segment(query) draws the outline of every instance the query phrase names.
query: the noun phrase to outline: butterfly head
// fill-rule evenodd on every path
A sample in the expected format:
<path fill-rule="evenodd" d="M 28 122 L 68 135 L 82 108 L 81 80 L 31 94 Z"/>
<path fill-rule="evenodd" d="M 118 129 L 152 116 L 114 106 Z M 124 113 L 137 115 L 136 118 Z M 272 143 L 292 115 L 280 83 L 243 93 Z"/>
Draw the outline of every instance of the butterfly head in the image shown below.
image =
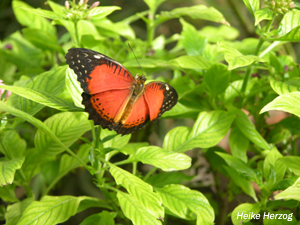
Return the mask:
<path fill-rule="evenodd" d="M 146 79 L 143 75 L 139 75 L 137 74 L 135 79 L 134 92 L 135 95 L 139 95 L 143 92 L 144 88 Z"/>

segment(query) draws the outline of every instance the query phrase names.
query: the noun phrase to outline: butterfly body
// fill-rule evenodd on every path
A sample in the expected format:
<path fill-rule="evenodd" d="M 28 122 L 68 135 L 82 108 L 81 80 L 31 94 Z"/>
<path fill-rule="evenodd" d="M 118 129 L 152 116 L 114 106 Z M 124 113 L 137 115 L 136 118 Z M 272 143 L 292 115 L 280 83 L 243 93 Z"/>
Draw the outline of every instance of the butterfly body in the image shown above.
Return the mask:
<path fill-rule="evenodd" d="M 178 96 L 174 88 L 167 84 L 162 82 L 152 82 L 145 84 L 146 78 L 142 76 L 133 77 L 128 70 L 119 63 L 108 57 L 100 53 L 91 50 L 79 48 L 72 48 L 66 55 L 66 61 L 77 76 L 83 90 L 82 96 L 83 100 L 82 102 L 85 107 L 85 111 L 89 113 L 89 119 L 94 120 L 95 125 L 100 125 L 104 128 L 114 130 L 120 134 L 129 134 L 142 127 L 150 120 L 156 122 L 164 112 L 171 109 L 177 102 Z"/>

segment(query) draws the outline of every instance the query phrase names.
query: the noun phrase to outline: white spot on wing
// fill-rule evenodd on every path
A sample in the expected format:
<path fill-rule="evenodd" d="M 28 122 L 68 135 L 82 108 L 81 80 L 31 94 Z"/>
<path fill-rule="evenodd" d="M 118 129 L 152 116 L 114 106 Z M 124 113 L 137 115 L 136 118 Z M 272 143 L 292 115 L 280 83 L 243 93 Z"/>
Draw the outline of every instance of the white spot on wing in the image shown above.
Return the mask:
<path fill-rule="evenodd" d="M 100 55 L 94 55 L 94 58 L 99 59 L 103 57 Z"/>
<path fill-rule="evenodd" d="M 169 87 L 166 83 L 165 87 L 166 85 L 166 90 L 169 90 Z"/>

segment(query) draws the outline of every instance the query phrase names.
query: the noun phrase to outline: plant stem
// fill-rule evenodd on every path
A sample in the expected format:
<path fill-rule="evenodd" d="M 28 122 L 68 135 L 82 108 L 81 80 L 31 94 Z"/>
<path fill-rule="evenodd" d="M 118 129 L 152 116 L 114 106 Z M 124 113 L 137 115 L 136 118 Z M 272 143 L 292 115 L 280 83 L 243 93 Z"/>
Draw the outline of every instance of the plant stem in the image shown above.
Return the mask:
<path fill-rule="evenodd" d="M 77 20 L 75 21 L 74 21 L 75 35 L 75 42 L 77 43 L 75 43 L 77 47 L 81 47 L 79 43 L 78 27 L 78 20 Z"/>
<path fill-rule="evenodd" d="M 132 174 L 135 175 L 136 175 L 137 167 L 137 162 L 133 162 L 133 167 Z"/>
<path fill-rule="evenodd" d="M 152 174 L 158 169 L 155 167 L 147 173 L 143 180 L 145 181 L 149 178 L 151 174 Z"/>
<path fill-rule="evenodd" d="M 246 71 L 245 74 L 242 86 L 241 91 L 242 96 L 240 97 L 238 105 L 239 108 L 242 108 L 243 104 L 243 101 L 244 99 L 247 86 L 252 70 L 252 66 L 249 66 Z"/>
<path fill-rule="evenodd" d="M 252 71 L 253 67 L 253 63 L 252 65 L 248 67 L 245 73 L 245 74 L 241 90 L 241 97 L 238 103 L 238 107 L 241 108 L 242 108 L 246 90 L 248 82 L 250 78 Z M 259 41 L 255 51 L 255 55 L 257 56 L 262 46 L 265 41 L 265 39 L 261 34 L 259 40 Z M 272 19 L 273 20 L 270 20 L 266 26 L 265 31 L 265 33 L 269 32 L 269 31 L 276 16 L 275 14 Z"/>

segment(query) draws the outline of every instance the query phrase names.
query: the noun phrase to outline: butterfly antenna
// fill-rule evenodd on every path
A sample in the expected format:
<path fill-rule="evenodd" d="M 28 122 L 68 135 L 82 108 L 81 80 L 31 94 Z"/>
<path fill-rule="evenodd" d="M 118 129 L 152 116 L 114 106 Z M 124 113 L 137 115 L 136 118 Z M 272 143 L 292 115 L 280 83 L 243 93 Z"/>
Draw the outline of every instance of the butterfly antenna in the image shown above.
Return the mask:
<path fill-rule="evenodd" d="M 137 58 L 134 52 L 129 43 L 128 44 L 128 45 L 132 52 L 138 64 L 140 69 L 142 72 L 143 75 L 144 73 L 143 68 L 141 66 L 138 60 L 137 59 Z"/>

